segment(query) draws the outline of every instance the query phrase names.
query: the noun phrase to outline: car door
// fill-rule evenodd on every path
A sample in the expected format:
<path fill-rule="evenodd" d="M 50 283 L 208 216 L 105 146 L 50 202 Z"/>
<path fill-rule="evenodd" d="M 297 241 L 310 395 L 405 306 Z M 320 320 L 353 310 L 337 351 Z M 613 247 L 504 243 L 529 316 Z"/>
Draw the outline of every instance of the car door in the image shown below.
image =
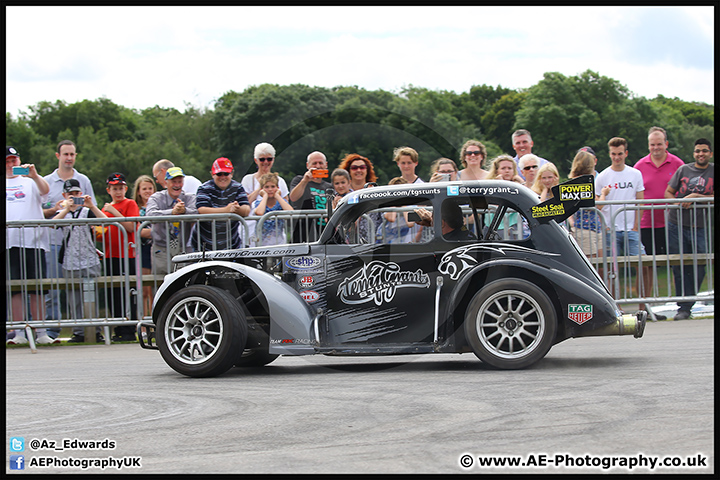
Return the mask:
<path fill-rule="evenodd" d="M 437 262 L 435 252 L 425 243 L 386 243 L 380 235 L 370 235 L 374 238 L 363 240 L 380 243 L 363 243 L 352 240 L 347 244 L 326 246 L 326 255 L 327 308 L 324 327 L 321 332 L 322 344 L 327 346 L 362 349 L 373 345 L 397 346 L 423 343 L 428 345 L 433 341 L 435 317 L 435 295 Z M 361 219 L 371 224 L 367 231 L 376 232 L 383 222 L 375 212 L 369 212 Z"/>

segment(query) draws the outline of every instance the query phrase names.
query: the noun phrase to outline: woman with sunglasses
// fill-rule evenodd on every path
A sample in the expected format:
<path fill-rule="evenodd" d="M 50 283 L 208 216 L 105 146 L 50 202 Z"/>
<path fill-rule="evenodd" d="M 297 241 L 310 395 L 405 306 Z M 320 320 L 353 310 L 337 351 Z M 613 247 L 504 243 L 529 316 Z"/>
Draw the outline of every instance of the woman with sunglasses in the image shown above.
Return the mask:
<path fill-rule="evenodd" d="M 465 142 L 461 149 L 460 156 L 460 161 L 464 169 L 457 173 L 457 180 L 482 180 L 487 177 L 488 172 L 482 168 L 484 160 L 487 156 L 486 147 L 479 141 L 471 139 Z"/>
<path fill-rule="evenodd" d="M 365 184 L 378 181 L 372 164 L 370 160 L 356 153 L 350 153 L 341 160 L 339 167 L 340 168 L 347 170 L 350 175 L 351 181 L 350 189 L 353 191 L 365 188 Z"/>
<path fill-rule="evenodd" d="M 518 162 L 519 172 L 520 176 L 524 176 L 525 180 L 524 185 L 527 187 L 532 189 L 538 173 L 539 163 L 539 157 L 533 154 L 526 154 L 521 157 Z"/>
<path fill-rule="evenodd" d="M 367 183 L 375 183 L 377 179 L 371 160 L 356 153 L 352 153 L 345 156 L 341 161 L 339 167 L 348 171 L 351 179 L 350 187 L 350 191 L 356 191 L 365 188 Z M 358 231 L 361 243 L 373 243 L 375 239 L 373 238 L 371 230 L 365 217 L 358 220 Z M 381 221 L 379 212 L 373 212 L 369 214 L 375 225 L 380 225 Z"/>
<path fill-rule="evenodd" d="M 248 199 L 251 204 L 257 197 L 262 188 L 258 180 L 264 175 L 270 173 L 275 160 L 276 151 L 271 144 L 263 142 L 255 146 L 254 153 L 254 161 L 257 166 L 257 172 L 248 174 L 244 176 L 241 182 L 244 189 L 247 193 Z M 289 191 L 285 181 L 282 177 L 278 177 L 278 186 L 282 197 L 287 200 Z"/>

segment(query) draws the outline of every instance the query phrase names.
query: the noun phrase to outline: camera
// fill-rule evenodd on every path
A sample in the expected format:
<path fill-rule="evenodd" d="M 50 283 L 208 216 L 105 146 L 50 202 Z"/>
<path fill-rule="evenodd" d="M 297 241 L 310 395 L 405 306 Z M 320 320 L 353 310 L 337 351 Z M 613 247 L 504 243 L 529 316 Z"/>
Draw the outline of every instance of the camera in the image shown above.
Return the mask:
<path fill-rule="evenodd" d="M 314 169 L 313 168 L 312 173 L 313 178 L 327 178 L 329 174 L 328 173 L 328 169 Z"/>
<path fill-rule="evenodd" d="M 443 174 L 439 174 L 440 180 L 438 180 L 444 182 L 446 181 L 450 181 L 451 179 L 451 174 L 449 173 L 445 173 Z"/>
<path fill-rule="evenodd" d="M 29 167 L 14 166 L 13 165 L 12 170 L 13 175 L 29 175 Z"/>
<path fill-rule="evenodd" d="M 73 204 L 76 205 L 83 205 L 85 200 L 84 197 L 80 196 L 77 196 L 73 197 Z"/>

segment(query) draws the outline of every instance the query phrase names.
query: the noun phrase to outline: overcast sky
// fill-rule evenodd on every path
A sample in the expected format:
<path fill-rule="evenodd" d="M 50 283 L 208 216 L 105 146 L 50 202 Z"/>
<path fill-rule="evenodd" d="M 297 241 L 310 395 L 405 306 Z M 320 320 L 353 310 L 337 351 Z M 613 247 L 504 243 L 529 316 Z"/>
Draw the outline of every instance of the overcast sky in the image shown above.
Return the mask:
<path fill-rule="evenodd" d="M 122 106 L 141 109 L 157 105 L 184 110 L 186 104 L 209 108 L 222 94 L 265 83 L 287 85 L 296 83 L 326 87 L 354 85 L 369 90 L 381 89 L 396 92 L 408 85 L 460 93 L 480 84 L 518 89 L 530 87 L 541 80 L 544 72 L 557 71 L 569 77 L 590 69 L 620 82 L 636 95 L 652 98 L 658 95 L 714 104 L 714 7 L 6 7 L 6 110 L 14 116 L 40 101 L 64 100 L 69 103 L 105 97 Z"/>

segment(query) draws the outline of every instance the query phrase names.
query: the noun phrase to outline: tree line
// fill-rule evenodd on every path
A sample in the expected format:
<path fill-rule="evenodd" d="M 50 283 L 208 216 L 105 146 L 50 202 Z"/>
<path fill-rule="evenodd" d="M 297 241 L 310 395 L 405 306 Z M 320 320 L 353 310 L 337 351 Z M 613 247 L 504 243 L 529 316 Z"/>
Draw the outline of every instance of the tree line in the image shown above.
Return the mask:
<path fill-rule="evenodd" d="M 252 151 L 257 143 L 270 142 L 278 151 L 273 169 L 289 181 L 304 171 L 307 154 L 317 149 L 326 154 L 332 170 L 347 153 L 359 153 L 372 161 L 381 184 L 400 174 L 392 159 L 394 148 L 406 145 L 417 149 L 421 161 L 416 173 L 427 180 L 431 161 L 443 156 L 458 161 L 460 147 L 467 139 L 478 139 L 487 146 L 488 160 L 502 153 L 514 155 L 510 134 L 521 127 L 530 131 L 534 141 L 533 153 L 554 162 L 565 179 L 576 151 L 585 144 L 592 147 L 599 157 L 598 171 L 610 164 L 607 141 L 616 135 L 628 139 L 631 163 L 647 154 L 647 130 L 654 125 L 667 129 L 670 151 L 690 163 L 694 141 L 699 137 L 714 138 L 714 106 L 659 96 L 650 100 L 633 94 L 617 81 L 588 70 L 574 77 L 550 71 L 535 86 L 517 90 L 479 84 L 462 93 L 409 86 L 396 93 L 348 86 L 329 88 L 295 84 L 286 86 L 265 84 L 249 87 L 242 92 L 228 91 L 210 108 L 197 108 L 187 103 L 185 111 L 157 106 L 141 110 L 125 108 L 106 98 L 71 103 L 43 101 L 29 107 L 16 118 L 6 112 L 6 144 L 18 147 L 24 162 L 35 163 L 43 176 L 58 168 L 54 151 L 58 141 L 68 138 L 78 144 L 78 170 L 89 176 L 99 199 L 105 195 L 105 180 L 111 172 L 122 171 L 131 182 L 141 174 L 150 174 L 154 162 L 165 157 L 203 181 L 210 178 L 209 170 L 214 159 L 223 156 L 230 158 L 236 169 L 235 179 L 255 170 Z"/>

